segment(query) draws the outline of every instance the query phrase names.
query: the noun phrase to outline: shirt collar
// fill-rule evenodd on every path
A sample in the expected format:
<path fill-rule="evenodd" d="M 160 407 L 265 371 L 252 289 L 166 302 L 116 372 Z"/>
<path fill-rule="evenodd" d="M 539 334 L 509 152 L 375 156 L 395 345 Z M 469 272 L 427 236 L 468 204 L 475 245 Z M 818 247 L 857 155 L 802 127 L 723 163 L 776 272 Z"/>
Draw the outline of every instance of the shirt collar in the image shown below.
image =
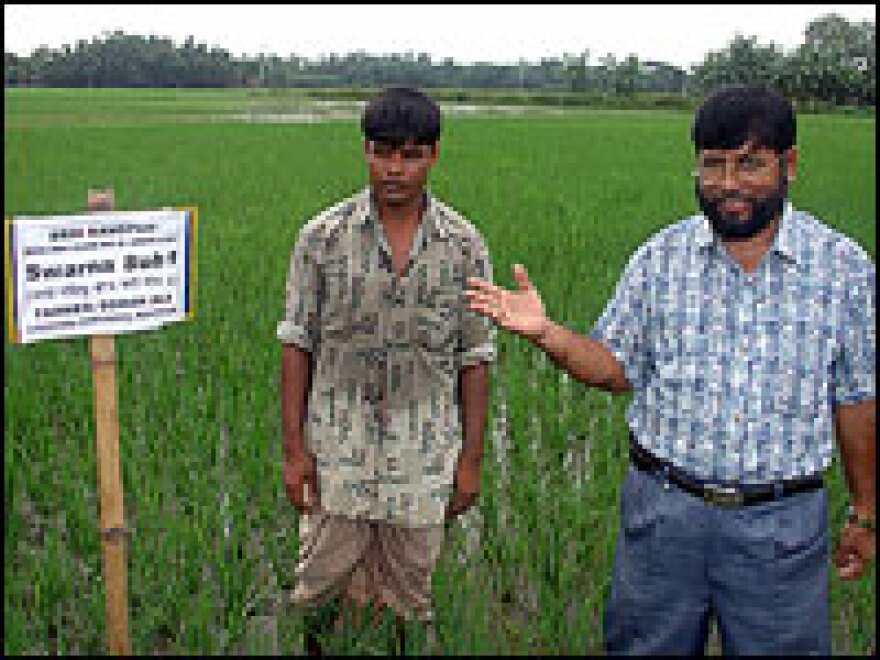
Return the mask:
<path fill-rule="evenodd" d="M 803 261 L 803 257 L 799 238 L 803 230 L 802 228 L 798 226 L 797 216 L 791 203 L 786 201 L 784 213 L 782 217 L 771 249 L 786 258 L 797 264 Z"/>
<path fill-rule="evenodd" d="M 424 193 L 426 204 L 421 223 L 422 234 L 426 243 L 434 236 L 445 239 L 449 234 L 449 222 L 442 210 L 439 203 L 427 188 Z M 378 219 L 378 214 L 369 185 L 358 196 L 354 218 L 355 224 L 366 225 Z"/>
<path fill-rule="evenodd" d="M 800 263 L 802 259 L 799 237 L 800 230 L 794 208 L 790 201 L 786 200 L 784 206 L 783 213 L 772 245 L 770 250 L 796 263 Z M 695 242 L 699 250 L 707 249 L 716 244 L 716 237 L 708 219 L 705 215 L 701 215 L 696 228 Z"/>
<path fill-rule="evenodd" d="M 707 249 L 713 245 L 715 241 L 715 237 L 708 218 L 704 215 L 700 215 L 696 228 L 695 244 L 699 250 L 703 250 Z"/>

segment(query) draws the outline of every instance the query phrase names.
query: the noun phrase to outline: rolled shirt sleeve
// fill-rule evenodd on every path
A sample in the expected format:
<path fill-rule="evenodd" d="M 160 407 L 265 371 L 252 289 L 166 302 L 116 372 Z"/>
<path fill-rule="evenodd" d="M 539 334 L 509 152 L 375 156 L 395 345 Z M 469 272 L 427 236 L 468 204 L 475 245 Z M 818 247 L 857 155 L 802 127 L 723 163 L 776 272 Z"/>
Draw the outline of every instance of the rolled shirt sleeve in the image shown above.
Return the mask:
<path fill-rule="evenodd" d="M 632 256 L 617 285 L 614 294 L 590 334 L 592 339 L 603 344 L 621 364 L 630 386 L 635 390 L 642 389 L 646 386 L 652 358 L 648 333 L 649 315 L 647 301 L 648 297 L 647 256 L 646 246 L 642 246 Z"/>
<path fill-rule="evenodd" d="M 463 368 L 473 366 L 482 362 L 492 362 L 496 355 L 495 342 L 496 330 L 494 325 L 489 318 L 469 308 L 466 299 L 462 292 L 462 320 L 459 347 L 459 368 Z M 488 251 L 483 240 L 478 235 L 472 245 L 473 250 L 470 258 L 465 260 L 464 271 L 465 283 L 467 287 L 467 278 L 474 277 L 491 283 L 493 275 L 491 262 Z"/>
<path fill-rule="evenodd" d="M 320 302 L 320 276 L 314 249 L 306 235 L 301 233 L 292 254 L 286 287 L 284 316 L 277 328 L 278 339 L 283 343 L 294 344 L 309 352 L 315 352 L 318 338 L 317 325 Z"/>
<path fill-rule="evenodd" d="M 876 358 L 876 267 L 865 257 L 867 263 L 853 274 L 847 286 L 845 311 L 843 315 L 842 342 L 838 356 L 833 365 L 831 386 L 834 405 L 852 404 L 875 398 Z"/>

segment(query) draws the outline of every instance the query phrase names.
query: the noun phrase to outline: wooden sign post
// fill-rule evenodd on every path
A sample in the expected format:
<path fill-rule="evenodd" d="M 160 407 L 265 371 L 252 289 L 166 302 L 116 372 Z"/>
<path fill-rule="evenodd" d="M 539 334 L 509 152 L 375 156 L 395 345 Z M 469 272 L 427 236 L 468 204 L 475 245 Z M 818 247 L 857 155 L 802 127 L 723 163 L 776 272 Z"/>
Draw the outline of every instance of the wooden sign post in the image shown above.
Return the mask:
<path fill-rule="evenodd" d="M 107 651 L 113 655 L 132 654 L 128 628 L 127 557 L 128 530 L 125 524 L 119 450 L 119 428 L 116 377 L 115 334 L 156 329 L 166 324 L 194 318 L 197 233 L 197 209 L 193 207 L 116 213 L 113 190 L 88 190 L 87 213 L 73 216 L 17 217 L 6 220 L 6 272 L 10 342 L 22 345 L 50 339 L 88 336 L 93 384 L 99 497 L 99 531 L 101 535 L 105 597 Z"/>
<path fill-rule="evenodd" d="M 98 480 L 100 495 L 100 525 L 103 553 L 103 571 L 105 582 L 106 637 L 108 652 L 115 655 L 132 655 L 128 627 L 127 569 L 126 554 L 126 533 L 119 456 L 118 425 L 118 410 L 115 371 L 116 359 L 113 335 L 94 335 L 89 337 L 94 395 L 94 406 L 96 426 Z M 88 192 L 87 206 L 89 211 L 112 211 L 114 206 L 113 190 Z"/>

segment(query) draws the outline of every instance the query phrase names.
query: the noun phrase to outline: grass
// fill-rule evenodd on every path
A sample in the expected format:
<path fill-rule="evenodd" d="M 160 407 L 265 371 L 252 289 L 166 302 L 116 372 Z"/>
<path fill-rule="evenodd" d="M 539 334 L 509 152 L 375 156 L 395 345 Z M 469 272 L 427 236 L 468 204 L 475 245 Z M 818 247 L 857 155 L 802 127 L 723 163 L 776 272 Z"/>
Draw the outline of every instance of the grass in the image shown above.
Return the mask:
<path fill-rule="evenodd" d="M 290 250 L 304 220 L 365 184 L 357 121 L 299 124 L 152 122 L 156 114 L 212 113 L 240 107 L 246 94 L 213 90 L 179 92 L 30 90 L 5 96 L 5 215 L 81 212 L 87 188 L 113 186 L 118 210 L 190 205 L 200 207 L 199 304 L 194 321 L 116 338 L 121 460 L 127 522 L 134 531 L 129 548 L 130 632 L 135 653 L 300 652 L 300 616 L 284 604 L 295 566 L 298 520 L 282 489 L 280 437 L 280 347 L 275 339 Z M 435 577 L 436 622 L 432 640 L 417 639 L 417 649 L 445 653 L 601 653 L 601 616 L 617 531 L 619 487 L 626 463 L 625 397 L 614 397 L 573 382 L 519 338 L 500 332 L 481 498 L 452 536 Z M 633 250 L 656 230 L 695 211 L 688 114 L 581 112 L 560 117 L 450 118 L 445 125 L 431 190 L 475 222 L 491 248 L 496 282 L 512 287 L 511 264 L 523 262 L 553 318 L 585 333 L 599 316 Z M 5 653 L 103 653 L 104 603 L 98 522 L 95 447 L 86 338 L 5 347 Z M 852 236 L 875 256 L 875 121 L 836 116 L 804 116 L 799 119 L 800 170 L 790 193 L 795 204 Z M 856 584 L 831 580 L 835 653 L 876 651 L 874 568 Z M 830 476 L 831 524 L 835 537 L 843 521 L 845 498 L 839 460 Z M 334 641 L 339 652 L 385 652 L 380 636 Z M 104 121 L 115 112 L 124 122 Z"/>

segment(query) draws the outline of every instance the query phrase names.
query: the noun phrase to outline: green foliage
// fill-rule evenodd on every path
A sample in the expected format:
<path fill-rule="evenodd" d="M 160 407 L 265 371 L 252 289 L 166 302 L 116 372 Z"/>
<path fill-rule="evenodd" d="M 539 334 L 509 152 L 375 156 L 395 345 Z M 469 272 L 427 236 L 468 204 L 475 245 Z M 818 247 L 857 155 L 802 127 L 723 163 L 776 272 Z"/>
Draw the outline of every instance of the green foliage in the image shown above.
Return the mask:
<path fill-rule="evenodd" d="M 275 338 L 291 247 L 304 221 L 365 183 L 356 120 L 306 124 L 138 123 L 138 103 L 144 116 L 215 113 L 237 104 L 279 102 L 267 93 L 159 90 L 15 90 L 29 93 L 6 99 L 4 214 L 79 213 L 89 187 L 113 186 L 119 210 L 190 204 L 199 206 L 199 304 L 195 320 L 116 338 L 121 461 L 127 523 L 134 531 L 129 548 L 129 622 L 135 654 L 301 653 L 302 616 L 284 604 L 293 583 L 299 521 L 281 486 L 279 346 Z M 434 582 L 436 621 L 426 638 L 414 630 L 414 649 L 426 653 L 601 653 L 601 616 L 617 531 L 619 487 L 626 463 L 625 398 L 615 398 L 573 382 L 524 341 L 499 332 L 499 361 L 493 368 L 490 419 L 480 503 L 451 534 Z M 597 320 L 632 252 L 654 232 L 694 211 L 689 112 L 584 111 L 556 117 L 535 114 L 509 118 L 447 117 L 432 192 L 470 218 L 487 239 L 498 284 L 512 288 L 511 264 L 523 262 L 553 318 L 585 333 Z M 104 611 L 92 397 L 87 341 L 81 338 L 5 347 L 4 428 L 5 539 L 4 652 L 8 654 L 104 652 Z M 793 201 L 875 252 L 875 120 L 811 116 L 801 119 L 799 173 L 792 187 Z M 831 581 L 835 653 L 867 654 L 876 650 L 874 570 L 855 585 Z M 333 639 L 328 649 L 384 653 L 383 635 L 353 629 Z M 845 496 L 839 461 L 830 475 L 832 532 L 842 524 Z M 71 112 L 93 119 L 76 123 L 50 109 L 60 96 Z M 127 123 L 106 121 L 116 103 Z"/>
<path fill-rule="evenodd" d="M 852 106 L 873 107 L 875 103 L 876 77 L 875 23 L 863 22 L 854 24 L 835 14 L 829 14 L 812 21 L 806 29 L 804 42 L 788 55 L 772 43 L 768 46 L 759 45 L 756 38 L 739 35 L 723 50 L 709 53 L 693 72 L 697 88 L 704 94 L 721 84 L 760 82 L 769 82 L 797 101 L 800 107 L 808 107 L 814 110 L 836 106 Z"/>
<path fill-rule="evenodd" d="M 874 22 L 851 23 L 834 13 L 816 19 L 806 27 L 803 44 L 786 54 L 776 44 L 760 45 L 756 37 L 739 34 L 723 49 L 711 52 L 689 72 L 665 62 L 642 60 L 632 54 L 618 62 L 610 52 L 591 65 L 589 48 L 579 54 L 508 65 L 480 62 L 467 65 L 457 64 L 450 58 L 434 63 L 426 53 L 371 55 L 361 51 L 309 60 L 293 55 L 283 58 L 271 53 L 237 58 L 220 48 L 209 48 L 190 37 L 179 47 L 166 38 L 127 35 L 119 31 L 105 37 L 54 50 L 42 46 L 26 57 L 5 53 L 5 85 L 48 87 L 241 87 L 318 89 L 327 88 L 376 88 L 393 85 L 411 85 L 428 89 L 505 90 L 503 102 L 514 104 L 548 103 L 554 105 L 572 94 L 573 104 L 607 107 L 652 107 L 637 98 L 641 95 L 665 99 L 665 107 L 683 108 L 719 85 L 760 81 L 775 84 L 803 107 L 819 110 L 835 106 L 874 107 L 876 82 Z"/>

